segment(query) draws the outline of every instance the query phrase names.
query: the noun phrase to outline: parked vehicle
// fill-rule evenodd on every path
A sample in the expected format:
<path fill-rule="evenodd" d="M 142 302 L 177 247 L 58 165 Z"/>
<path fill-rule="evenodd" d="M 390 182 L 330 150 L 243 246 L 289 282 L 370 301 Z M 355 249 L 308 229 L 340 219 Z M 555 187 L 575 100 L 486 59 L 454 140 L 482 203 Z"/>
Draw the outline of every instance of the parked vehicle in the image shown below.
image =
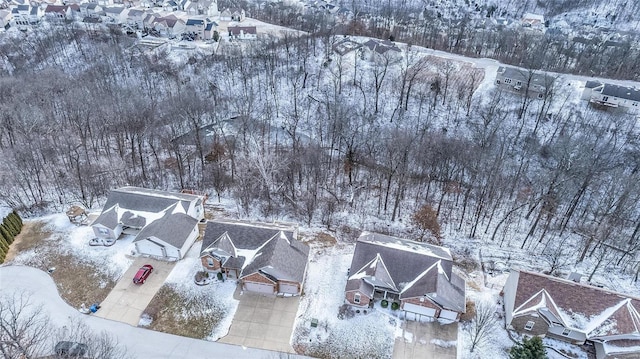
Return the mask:
<path fill-rule="evenodd" d="M 153 267 L 151 265 L 147 264 L 140 268 L 136 274 L 133 279 L 133 283 L 138 284 L 143 284 L 149 276 L 153 271 Z"/>
<path fill-rule="evenodd" d="M 55 346 L 55 354 L 64 358 L 81 358 L 85 356 L 88 351 L 88 347 L 86 344 L 74 342 L 66 341 L 59 341 Z"/>

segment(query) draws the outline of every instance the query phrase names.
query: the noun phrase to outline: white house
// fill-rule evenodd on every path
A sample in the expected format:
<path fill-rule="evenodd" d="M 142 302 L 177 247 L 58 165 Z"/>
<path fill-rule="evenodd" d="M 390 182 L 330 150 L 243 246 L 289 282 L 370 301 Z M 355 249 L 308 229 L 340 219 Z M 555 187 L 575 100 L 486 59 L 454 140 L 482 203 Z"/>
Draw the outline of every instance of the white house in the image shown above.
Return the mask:
<path fill-rule="evenodd" d="M 11 11 L 7 10 L 0 10 L 0 30 L 4 29 L 9 27 L 10 23 L 13 18 Z"/>
<path fill-rule="evenodd" d="M 223 21 L 233 21 L 240 22 L 244 20 L 245 18 L 245 12 L 243 9 L 233 8 L 229 8 L 224 10 L 220 13 L 220 20 Z"/>
<path fill-rule="evenodd" d="M 587 81 L 581 99 L 586 100 L 595 105 L 605 108 L 624 108 L 632 112 L 640 112 L 640 89 L 636 88 L 604 83 L 597 81 Z"/>
<path fill-rule="evenodd" d="M 230 40 L 231 39 L 246 40 L 252 40 L 257 38 L 257 30 L 255 26 L 251 26 L 245 27 L 236 26 L 234 27 L 228 27 L 228 32 Z"/>
<path fill-rule="evenodd" d="M 134 187 L 124 187 L 112 191 L 109 196 L 102 212 L 92 225 L 96 237 L 109 240 L 118 239 L 123 233 L 136 236 L 134 241 L 138 253 L 169 260 L 181 259 L 199 235 L 197 226 L 199 221 L 204 218 L 203 197 L 189 194 L 168 192 Z"/>

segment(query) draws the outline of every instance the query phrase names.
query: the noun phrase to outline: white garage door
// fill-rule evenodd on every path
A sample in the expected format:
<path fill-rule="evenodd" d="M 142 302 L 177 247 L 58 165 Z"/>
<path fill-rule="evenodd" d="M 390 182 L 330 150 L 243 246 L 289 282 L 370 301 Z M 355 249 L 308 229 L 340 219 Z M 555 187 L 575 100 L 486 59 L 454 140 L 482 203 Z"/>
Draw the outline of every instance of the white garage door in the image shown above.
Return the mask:
<path fill-rule="evenodd" d="M 259 283 L 255 282 L 245 282 L 244 285 L 244 290 L 261 293 L 268 294 L 272 294 L 275 292 L 274 287 L 272 284 Z"/>
<path fill-rule="evenodd" d="M 424 307 L 417 305 L 409 303 L 405 303 L 403 309 L 406 311 L 415 313 L 428 316 L 433 317 L 435 316 L 436 310 L 431 308 Z"/>
<path fill-rule="evenodd" d="M 443 310 L 442 310 L 440 314 L 440 318 L 448 319 L 451 320 L 455 321 L 458 313 L 453 311 Z"/>
<path fill-rule="evenodd" d="M 158 244 L 148 239 L 146 240 L 139 241 L 135 243 L 137 251 L 141 254 L 153 256 L 162 258 L 167 256 L 164 246 Z"/>
<path fill-rule="evenodd" d="M 282 283 L 279 285 L 279 289 L 280 293 L 294 294 L 298 294 L 298 286 L 294 284 L 290 284 Z"/>

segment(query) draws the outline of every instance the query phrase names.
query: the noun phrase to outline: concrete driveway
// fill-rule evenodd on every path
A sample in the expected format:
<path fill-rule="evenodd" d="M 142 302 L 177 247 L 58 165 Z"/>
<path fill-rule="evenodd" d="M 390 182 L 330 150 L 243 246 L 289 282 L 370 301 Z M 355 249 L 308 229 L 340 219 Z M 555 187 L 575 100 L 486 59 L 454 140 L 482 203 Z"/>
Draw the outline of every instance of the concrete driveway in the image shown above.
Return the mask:
<path fill-rule="evenodd" d="M 147 258 L 138 258 L 124 274 L 116 284 L 104 301 L 100 302 L 101 308 L 95 315 L 104 318 L 126 323 L 134 326 L 138 325 L 141 314 L 163 284 L 165 280 L 175 265 L 175 262 L 165 262 Z M 144 284 L 140 285 L 133 284 L 133 278 L 138 270 L 145 264 L 150 264 L 155 268 Z M 87 307 L 91 304 L 87 302 Z"/>
<path fill-rule="evenodd" d="M 246 292 L 240 294 L 239 288 L 234 294 L 234 298 L 240 301 L 232 322 L 228 335 L 222 338 L 217 342 L 290 353 L 295 353 L 290 344 L 295 319 L 299 304 L 299 297 L 283 297 L 265 296 L 258 294 Z"/>
<path fill-rule="evenodd" d="M 402 325 L 403 332 L 403 336 L 396 338 L 393 354 L 393 359 L 408 359 L 412 358 L 433 359 L 456 359 L 457 354 L 456 349 L 457 345 L 458 327 L 458 323 L 456 322 L 449 324 L 441 324 L 437 321 L 429 322 L 404 321 Z"/>

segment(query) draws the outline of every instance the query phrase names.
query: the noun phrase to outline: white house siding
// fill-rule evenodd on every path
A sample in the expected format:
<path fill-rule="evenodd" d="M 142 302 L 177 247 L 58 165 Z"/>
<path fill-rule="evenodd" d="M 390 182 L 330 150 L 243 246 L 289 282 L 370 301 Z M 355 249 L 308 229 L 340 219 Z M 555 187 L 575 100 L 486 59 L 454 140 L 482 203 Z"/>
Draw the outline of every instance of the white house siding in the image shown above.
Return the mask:
<path fill-rule="evenodd" d="M 122 227 L 119 223 L 114 230 L 101 225 L 96 225 L 92 226 L 94 233 L 98 238 L 111 239 L 118 239 L 122 232 Z"/>
<path fill-rule="evenodd" d="M 245 282 L 244 285 L 244 290 L 266 294 L 274 294 L 275 290 L 274 285 L 272 284 L 263 283 L 251 282 Z"/>
<path fill-rule="evenodd" d="M 408 312 L 419 314 L 431 317 L 434 317 L 436 313 L 436 309 L 424 307 L 410 303 L 405 303 L 403 307 L 404 310 Z"/>
<path fill-rule="evenodd" d="M 149 238 L 135 242 L 135 245 L 138 252 L 143 255 L 147 255 L 167 260 L 175 260 L 180 259 L 180 250 L 172 245 L 168 244 L 157 238 L 153 237 Z"/>
<path fill-rule="evenodd" d="M 185 254 L 193 244 L 196 240 L 198 238 L 199 234 L 198 226 L 196 225 L 192 230 L 182 246 L 179 251 L 179 258 L 181 259 L 183 254 Z"/>

